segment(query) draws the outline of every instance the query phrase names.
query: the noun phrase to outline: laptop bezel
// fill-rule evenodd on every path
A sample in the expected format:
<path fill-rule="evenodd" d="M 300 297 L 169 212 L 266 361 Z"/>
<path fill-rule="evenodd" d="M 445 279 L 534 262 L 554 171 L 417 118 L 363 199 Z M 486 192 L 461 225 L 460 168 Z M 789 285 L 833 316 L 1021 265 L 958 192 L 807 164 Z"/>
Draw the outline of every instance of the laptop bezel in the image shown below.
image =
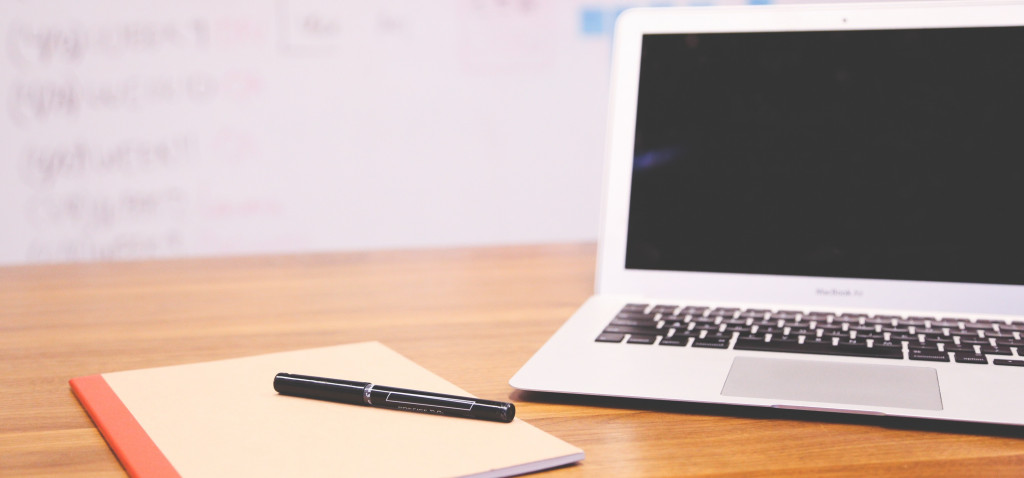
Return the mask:
<path fill-rule="evenodd" d="M 613 46 L 613 58 L 605 166 L 604 199 L 598 257 L 597 292 L 603 294 L 690 298 L 704 302 L 792 304 L 843 309 L 878 309 L 920 312 L 982 314 L 997 317 L 1019 315 L 1024 308 L 1024 286 L 992 284 L 946 283 L 917 281 L 640 270 L 625 269 L 626 240 L 642 39 L 644 34 L 846 30 L 1010 26 L 1024 25 L 1024 4 L 1016 2 L 909 2 L 835 5 L 781 5 L 759 6 L 647 8 L 629 10 L 618 18 Z"/>

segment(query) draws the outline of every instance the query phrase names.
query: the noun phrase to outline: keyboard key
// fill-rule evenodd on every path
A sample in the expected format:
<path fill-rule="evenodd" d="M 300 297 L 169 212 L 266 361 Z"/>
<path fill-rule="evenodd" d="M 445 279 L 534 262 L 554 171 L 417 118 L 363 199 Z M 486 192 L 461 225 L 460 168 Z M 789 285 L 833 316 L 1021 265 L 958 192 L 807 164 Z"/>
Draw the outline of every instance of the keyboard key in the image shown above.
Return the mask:
<path fill-rule="evenodd" d="M 604 330 L 605 333 L 642 334 L 640 335 L 663 335 L 666 331 L 663 329 L 658 329 L 652 326 L 650 327 L 626 326 L 609 325 Z"/>
<path fill-rule="evenodd" d="M 980 350 L 982 354 L 991 355 L 1005 355 L 1009 356 L 1013 354 L 1009 347 L 991 346 L 981 346 Z"/>
<path fill-rule="evenodd" d="M 729 340 L 724 338 L 716 337 L 706 337 L 704 338 L 697 338 L 693 340 L 692 347 L 726 349 L 729 345 Z"/>
<path fill-rule="evenodd" d="M 873 343 L 872 347 L 877 348 L 884 348 L 893 350 L 897 350 L 902 352 L 902 344 L 898 342 L 876 340 Z"/>
<path fill-rule="evenodd" d="M 678 315 L 703 315 L 709 309 L 708 307 L 686 306 L 680 310 Z"/>
<path fill-rule="evenodd" d="M 651 335 L 631 335 L 627 342 L 631 344 L 653 344 L 657 336 Z"/>
<path fill-rule="evenodd" d="M 602 342 L 617 343 L 621 342 L 624 338 L 626 334 L 616 333 L 603 333 L 595 340 L 598 342 Z"/>
<path fill-rule="evenodd" d="M 877 348 L 858 345 L 847 344 L 845 345 L 837 346 L 834 355 L 839 355 L 865 357 L 893 359 L 903 359 L 904 357 L 901 349 L 884 348 L 884 347 Z"/>
<path fill-rule="evenodd" d="M 1004 365 L 1024 367 L 1024 360 L 997 359 L 993 359 L 993 364 L 998 365 Z"/>
<path fill-rule="evenodd" d="M 899 359 L 903 359 L 902 348 L 872 347 L 868 347 L 866 343 L 849 342 L 841 342 L 835 347 L 838 351 L 837 355 L 843 355 L 884 358 Z"/>
<path fill-rule="evenodd" d="M 678 337 L 674 336 L 669 338 L 663 338 L 659 343 L 660 345 L 671 346 L 686 346 L 689 340 L 689 337 Z"/>
<path fill-rule="evenodd" d="M 968 322 L 962 324 L 965 330 L 967 329 L 978 330 L 983 330 L 987 331 L 990 330 L 994 330 L 993 323 L 974 323 Z"/>
<path fill-rule="evenodd" d="M 701 331 L 697 330 L 676 330 L 671 337 L 674 338 L 678 338 L 682 339 L 685 338 L 698 337 L 701 335 Z"/>
<path fill-rule="evenodd" d="M 614 317 L 617 319 L 623 319 L 646 320 L 653 320 L 655 316 L 652 314 L 647 314 L 640 312 L 632 312 L 624 311 L 619 313 Z"/>
<path fill-rule="evenodd" d="M 616 318 L 611 321 L 609 325 L 632 326 L 642 326 L 652 327 L 657 324 L 650 318 L 636 319 Z"/>
<path fill-rule="evenodd" d="M 814 349 L 816 347 L 826 347 L 828 348 L 833 347 L 832 340 L 829 338 L 807 337 L 803 343 L 802 346 L 806 348 Z"/>
<path fill-rule="evenodd" d="M 800 344 L 795 341 L 781 341 L 773 340 L 769 342 L 737 339 L 734 349 L 739 350 L 766 351 L 830 355 L 852 356 L 876 358 L 903 359 L 902 351 L 883 348 L 870 348 L 863 344 L 848 344 L 843 347 L 833 346 L 827 342 L 815 342 Z"/>
<path fill-rule="evenodd" d="M 734 349 L 739 350 L 766 351 L 774 351 L 789 352 L 794 347 L 798 346 L 797 342 L 789 341 L 776 341 L 768 342 L 762 338 L 747 338 L 740 336 L 737 340 Z"/>
<path fill-rule="evenodd" d="M 947 353 L 935 351 L 918 349 L 909 349 L 908 359 L 912 360 L 933 361 L 940 362 L 950 362 L 949 357 Z"/>
<path fill-rule="evenodd" d="M 778 335 L 773 335 L 771 339 L 772 343 L 778 344 L 781 346 L 786 344 L 799 345 L 798 339 L 794 336 Z"/>
<path fill-rule="evenodd" d="M 958 352 L 954 354 L 955 361 L 959 363 L 984 364 L 988 363 L 986 356 L 983 354 L 966 353 L 962 352 Z"/>
<path fill-rule="evenodd" d="M 673 315 L 678 307 L 679 306 L 673 305 L 656 305 L 651 311 L 651 313 L 660 313 L 664 315 Z"/>

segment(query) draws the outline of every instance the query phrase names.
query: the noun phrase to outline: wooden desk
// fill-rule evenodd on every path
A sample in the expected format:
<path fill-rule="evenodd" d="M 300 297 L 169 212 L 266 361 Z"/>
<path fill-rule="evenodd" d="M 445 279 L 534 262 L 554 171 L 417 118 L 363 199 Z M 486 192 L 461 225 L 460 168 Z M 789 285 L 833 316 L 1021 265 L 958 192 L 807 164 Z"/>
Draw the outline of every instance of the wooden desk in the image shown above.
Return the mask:
<path fill-rule="evenodd" d="M 516 400 L 518 416 L 578 446 L 588 453 L 583 464 L 549 472 L 549 476 L 814 475 L 963 476 L 1024 476 L 1024 432 L 1017 429 L 653 402 L 528 395 L 514 392 L 506 381 L 591 292 L 595 249 L 591 244 L 451 250 L 387 252 L 0 268 L 0 475 L 61 475 L 122 476 L 124 472 L 68 388 L 67 380 L 74 376 L 217 359 L 377 339 L 477 396 Z"/>

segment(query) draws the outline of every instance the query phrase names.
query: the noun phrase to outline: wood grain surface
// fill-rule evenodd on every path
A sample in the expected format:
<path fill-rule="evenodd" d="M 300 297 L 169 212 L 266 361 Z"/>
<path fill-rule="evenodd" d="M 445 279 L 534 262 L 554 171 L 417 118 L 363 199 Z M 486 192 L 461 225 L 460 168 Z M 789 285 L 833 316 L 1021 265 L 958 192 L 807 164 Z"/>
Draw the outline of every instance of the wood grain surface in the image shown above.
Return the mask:
<path fill-rule="evenodd" d="M 377 340 L 479 397 L 515 400 L 519 417 L 585 450 L 587 457 L 581 464 L 541 473 L 550 476 L 1024 476 L 1024 432 L 1020 428 L 767 410 L 737 407 L 524 393 L 513 390 L 506 381 L 592 292 L 596 250 L 592 243 L 410 251 L 384 251 L 288 256 L 196 259 L 142 262 L 47 265 L 0 268 L 0 476 L 121 476 L 125 473 L 69 389 L 68 380 L 76 376 L 372 340 Z"/>

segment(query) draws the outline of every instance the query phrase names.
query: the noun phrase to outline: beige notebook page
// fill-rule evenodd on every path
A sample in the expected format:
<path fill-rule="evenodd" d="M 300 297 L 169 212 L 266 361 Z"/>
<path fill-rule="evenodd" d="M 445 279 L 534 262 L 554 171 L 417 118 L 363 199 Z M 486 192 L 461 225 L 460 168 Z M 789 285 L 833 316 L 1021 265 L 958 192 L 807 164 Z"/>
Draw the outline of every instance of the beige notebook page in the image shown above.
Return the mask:
<path fill-rule="evenodd" d="M 182 476 L 464 476 L 565 457 L 571 462 L 581 460 L 583 451 L 518 419 L 509 424 L 371 408 L 279 395 L 271 386 L 276 373 L 283 372 L 339 378 L 460 395 L 469 394 L 379 343 L 370 342 L 202 363 L 104 374 L 103 377 Z"/>

